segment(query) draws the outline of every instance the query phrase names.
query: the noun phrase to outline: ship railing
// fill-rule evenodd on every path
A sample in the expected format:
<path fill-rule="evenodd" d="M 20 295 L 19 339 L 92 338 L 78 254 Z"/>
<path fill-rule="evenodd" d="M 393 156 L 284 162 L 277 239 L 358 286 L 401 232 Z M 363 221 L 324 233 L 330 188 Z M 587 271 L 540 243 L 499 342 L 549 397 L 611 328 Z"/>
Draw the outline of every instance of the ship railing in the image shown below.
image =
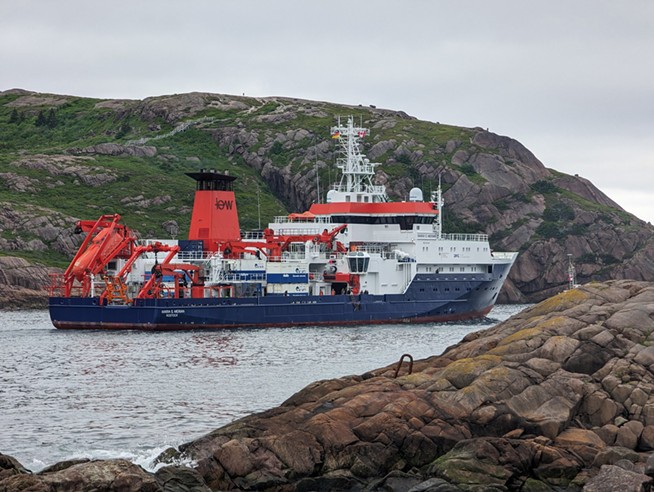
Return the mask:
<path fill-rule="evenodd" d="M 387 189 L 383 186 L 372 185 L 363 185 L 357 188 L 352 189 L 345 185 L 337 184 L 331 185 L 331 189 L 337 192 L 346 193 L 367 193 L 375 195 L 385 195 Z M 366 173 L 354 173 L 357 174 L 368 174 Z"/>
<path fill-rule="evenodd" d="M 292 219 L 287 215 L 281 216 L 275 216 L 272 223 L 321 223 L 319 224 L 331 223 L 331 217 L 324 216 L 306 217 L 300 217 Z"/>
<path fill-rule="evenodd" d="M 263 240 L 264 236 L 263 231 L 257 231 L 259 230 L 255 231 L 242 231 L 241 234 L 241 238 L 244 240 Z"/>
<path fill-rule="evenodd" d="M 339 159 L 340 162 L 336 165 L 341 169 L 348 174 L 374 175 L 376 163 L 359 162 L 353 165 L 348 165 L 348 160 L 344 159 Z"/>
<path fill-rule="evenodd" d="M 411 256 L 408 254 L 403 252 L 399 253 L 395 251 L 388 251 L 388 249 L 380 246 L 358 246 L 356 251 L 364 252 L 373 255 L 378 255 L 382 258 L 386 260 L 410 261 Z"/>
<path fill-rule="evenodd" d="M 207 260 L 216 254 L 215 252 L 207 251 L 181 251 L 177 253 L 177 259 L 181 261 L 191 261 L 193 260 L 198 261 L 203 260 Z"/>
<path fill-rule="evenodd" d="M 266 272 L 249 273 L 227 272 L 222 271 L 218 276 L 219 281 L 226 282 L 261 282 L 266 280 Z"/>
<path fill-rule="evenodd" d="M 442 234 L 441 237 L 442 240 L 460 241 L 465 241 L 488 242 L 488 234 L 474 234 L 452 233 L 448 233 L 446 234 Z M 421 237 L 419 233 L 418 237 Z"/>
<path fill-rule="evenodd" d="M 324 228 L 285 228 L 283 229 L 278 229 L 276 234 L 289 236 L 296 235 L 320 235 Z"/>
<path fill-rule="evenodd" d="M 387 247 L 380 245 L 359 245 L 356 250 L 362 252 L 374 255 L 379 255 L 384 259 L 388 259 L 392 260 L 394 259 L 405 260 L 411 256 L 409 254 L 401 251 L 389 251 Z"/>
<path fill-rule="evenodd" d="M 49 295 L 51 297 L 63 297 L 65 292 L 65 281 L 63 273 L 53 273 L 48 276 L 50 276 Z"/>
<path fill-rule="evenodd" d="M 501 260 L 509 260 L 513 258 L 516 254 L 515 252 L 498 252 L 492 251 L 491 255 L 494 259 Z"/>
<path fill-rule="evenodd" d="M 274 262 L 293 262 L 302 263 L 306 262 L 307 257 L 306 253 L 302 251 L 296 252 L 285 251 L 281 256 L 269 256 L 267 261 Z M 319 253 L 320 256 L 324 257 L 324 253 Z"/>
<path fill-rule="evenodd" d="M 370 254 L 374 254 L 381 255 L 389 254 L 388 249 L 381 245 L 357 245 L 356 250 L 357 251 L 365 252 Z"/>
<path fill-rule="evenodd" d="M 50 284 L 48 287 L 48 295 L 51 297 L 66 297 L 66 281 L 63 273 L 53 273 L 49 275 L 50 279 Z M 104 291 L 106 287 L 105 283 L 99 275 L 92 280 L 92 285 L 90 295 L 96 295 Z M 73 281 L 72 285 L 70 285 L 70 291 L 68 297 L 82 297 L 83 291 L 83 286 L 79 283 Z"/>

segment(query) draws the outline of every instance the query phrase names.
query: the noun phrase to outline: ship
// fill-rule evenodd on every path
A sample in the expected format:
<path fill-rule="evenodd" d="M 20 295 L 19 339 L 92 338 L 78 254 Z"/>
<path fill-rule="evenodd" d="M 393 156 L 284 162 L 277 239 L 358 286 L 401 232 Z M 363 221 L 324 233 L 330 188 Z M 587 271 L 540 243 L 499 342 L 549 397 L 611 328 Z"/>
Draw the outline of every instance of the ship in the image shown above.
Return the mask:
<path fill-rule="evenodd" d="M 324 200 L 316 200 L 307 211 L 276 217 L 262 230 L 247 232 L 240 229 L 234 186 L 235 176 L 209 168 L 185 174 L 196 182 L 188 239 L 140 239 L 137 233 L 122 222 L 120 214 L 104 214 L 96 220 L 81 220 L 76 225 L 76 231 L 86 235 L 65 273 L 53 276 L 49 296 L 49 312 L 53 326 L 60 329 L 175 330 L 257 327 L 443 322 L 481 318 L 491 311 L 518 253 L 492 251 L 486 234 L 443 233 L 443 201 L 440 183 L 425 202 L 421 188 L 413 188 L 405 201 L 389 201 L 385 187 L 374 182 L 377 164 L 370 162 L 362 151 L 362 141 L 370 132 L 349 118 L 331 128 L 331 139 L 336 142 L 336 163 L 341 179 L 331 187 Z"/>

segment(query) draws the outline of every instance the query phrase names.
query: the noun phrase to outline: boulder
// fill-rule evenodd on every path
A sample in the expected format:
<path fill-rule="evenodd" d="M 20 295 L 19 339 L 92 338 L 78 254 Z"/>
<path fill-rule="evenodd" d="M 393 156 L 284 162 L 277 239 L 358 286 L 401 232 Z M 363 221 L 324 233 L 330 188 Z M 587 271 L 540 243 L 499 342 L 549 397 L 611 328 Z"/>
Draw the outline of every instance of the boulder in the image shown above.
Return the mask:
<path fill-rule="evenodd" d="M 32 264 L 21 258 L 6 256 L 0 256 L 0 308 L 5 309 L 30 308 L 46 308 L 48 293 L 47 289 L 50 284 L 49 274 L 58 272 L 61 270 Z"/>
<path fill-rule="evenodd" d="M 197 471 L 191 468 L 182 466 L 166 466 L 159 469 L 155 474 L 156 480 L 163 492 L 210 492 L 211 490 L 205 483 Z"/>
<path fill-rule="evenodd" d="M 25 469 L 16 459 L 11 456 L 0 453 L 0 481 L 8 477 L 15 475 L 26 474 L 30 474 L 29 470 Z"/>
<path fill-rule="evenodd" d="M 643 492 L 648 491 L 652 483 L 652 478 L 646 475 L 626 470 L 618 466 L 612 465 L 602 465 L 598 474 L 587 482 L 583 488 L 583 492 L 613 492 L 617 490 L 628 492 Z"/>
<path fill-rule="evenodd" d="M 116 460 L 90 461 L 66 467 L 57 471 L 46 471 L 36 474 L 18 474 L 5 478 L 0 478 L 0 491 L 28 490 L 36 492 L 46 492 L 54 490 L 65 492 L 81 491 L 100 490 L 108 492 L 160 492 L 161 490 L 155 478 L 138 466 L 125 460 L 117 459 Z"/>

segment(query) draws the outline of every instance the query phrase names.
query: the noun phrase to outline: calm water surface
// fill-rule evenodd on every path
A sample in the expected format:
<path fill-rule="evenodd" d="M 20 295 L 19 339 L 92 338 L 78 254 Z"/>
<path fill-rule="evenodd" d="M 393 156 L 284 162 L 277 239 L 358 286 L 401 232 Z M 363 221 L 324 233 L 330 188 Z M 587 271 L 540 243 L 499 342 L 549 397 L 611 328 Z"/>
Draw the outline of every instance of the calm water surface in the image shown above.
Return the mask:
<path fill-rule="evenodd" d="M 402 354 L 408 353 L 417 359 L 440 353 L 470 332 L 489 327 L 522 310 L 525 306 L 502 306 L 495 307 L 488 319 L 472 324 L 388 325 L 384 326 L 279 328 L 159 333 L 54 330 L 46 311 L 0 312 L 0 452 L 14 456 L 27 468 L 36 471 L 61 460 L 77 457 L 105 458 L 124 457 L 150 469 L 152 458 L 168 446 L 178 446 L 245 415 L 276 406 L 312 381 L 362 373 L 397 362 Z"/>

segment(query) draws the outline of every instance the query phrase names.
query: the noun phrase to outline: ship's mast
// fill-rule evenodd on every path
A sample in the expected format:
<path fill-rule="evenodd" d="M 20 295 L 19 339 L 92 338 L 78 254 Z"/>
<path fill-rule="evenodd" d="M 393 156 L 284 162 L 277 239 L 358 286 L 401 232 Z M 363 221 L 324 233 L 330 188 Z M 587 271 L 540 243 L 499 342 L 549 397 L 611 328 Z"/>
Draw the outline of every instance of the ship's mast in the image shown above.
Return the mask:
<path fill-rule="evenodd" d="M 436 220 L 434 224 L 434 228 L 438 239 L 442 238 L 443 212 L 443 204 L 441 182 L 441 176 L 439 173 L 438 180 L 438 187 L 436 192 L 432 192 L 432 202 L 435 202 L 437 207 L 438 213 Z"/>
<path fill-rule="evenodd" d="M 360 140 L 368 134 L 368 129 L 354 126 L 353 119 L 350 115 L 346 125 L 342 125 L 339 117 L 338 124 L 331 129 L 332 139 L 338 139 L 340 156 L 337 160 L 337 166 L 342 172 L 340 183 L 332 188 L 336 192 L 344 195 L 342 201 L 361 201 L 362 195 L 368 195 L 365 201 L 376 202 L 384 202 L 388 201 L 384 186 L 375 186 L 372 181 L 377 163 L 371 163 L 360 151 Z"/>

